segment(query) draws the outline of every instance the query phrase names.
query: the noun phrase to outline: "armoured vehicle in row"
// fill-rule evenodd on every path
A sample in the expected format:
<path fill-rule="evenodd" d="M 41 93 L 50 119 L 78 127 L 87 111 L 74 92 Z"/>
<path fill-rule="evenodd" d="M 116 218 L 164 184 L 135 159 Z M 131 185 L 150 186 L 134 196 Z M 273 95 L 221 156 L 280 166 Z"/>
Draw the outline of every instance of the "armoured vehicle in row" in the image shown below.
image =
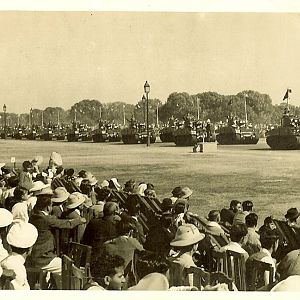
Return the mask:
<path fill-rule="evenodd" d="M 136 122 L 133 118 L 131 118 L 129 127 L 125 128 L 121 131 L 122 139 L 123 143 L 126 144 L 139 144 L 137 143 L 143 144 L 147 143 L 147 133 L 146 126 L 144 123 L 140 123 Z M 150 142 L 151 143 L 155 143 L 156 139 L 156 135 L 152 126 L 149 128 Z"/>
<path fill-rule="evenodd" d="M 259 134 L 255 129 L 248 125 L 243 122 L 239 121 L 235 118 L 229 118 L 228 121 L 227 125 L 220 127 L 217 132 L 216 137 L 218 143 L 222 145 L 247 144 L 257 144 L 259 140 Z"/>
<path fill-rule="evenodd" d="M 300 119 L 297 117 L 290 114 L 288 108 L 286 108 L 282 117 L 280 125 L 276 127 L 272 128 L 266 132 L 266 141 L 268 145 L 271 149 L 278 150 L 293 150 L 300 149 Z"/>

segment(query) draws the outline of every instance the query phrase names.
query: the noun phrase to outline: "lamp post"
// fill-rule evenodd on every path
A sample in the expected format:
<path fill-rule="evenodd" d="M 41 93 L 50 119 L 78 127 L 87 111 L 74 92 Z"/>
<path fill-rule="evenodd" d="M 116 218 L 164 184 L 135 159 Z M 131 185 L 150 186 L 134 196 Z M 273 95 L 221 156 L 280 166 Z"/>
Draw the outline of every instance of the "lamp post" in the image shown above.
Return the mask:
<path fill-rule="evenodd" d="M 44 122 L 43 113 L 43 109 L 41 112 L 41 125 L 43 129 L 44 127 Z"/>
<path fill-rule="evenodd" d="M 143 108 L 143 115 L 144 125 L 146 122 L 146 112 L 145 114 L 146 106 L 146 98 L 144 94 L 143 94 L 142 98 Z"/>
<path fill-rule="evenodd" d="M 196 98 L 197 102 L 197 120 L 201 119 L 200 118 L 200 109 L 199 102 L 199 98 L 198 97 Z"/>
<path fill-rule="evenodd" d="M 149 128 L 149 100 L 150 86 L 148 82 L 146 81 L 144 85 L 144 91 L 146 95 L 146 109 L 147 107 L 146 115 L 146 119 L 147 135 L 147 147 L 151 146 L 150 145 L 150 141 Z"/>
<path fill-rule="evenodd" d="M 4 135 L 6 139 L 6 110 L 7 108 L 5 104 L 3 106 L 3 111 L 4 115 L 3 113 L 4 121 Z"/>
<path fill-rule="evenodd" d="M 158 129 L 159 125 L 159 103 L 157 103 L 156 112 L 156 126 Z"/>
<path fill-rule="evenodd" d="M 127 125 L 126 124 L 126 116 L 125 109 L 125 105 L 123 104 L 122 108 L 123 106 L 123 126 Z"/>
<path fill-rule="evenodd" d="M 245 126 L 247 127 L 248 120 L 247 111 L 247 101 L 248 95 L 246 94 L 244 99 L 244 103 L 245 115 Z"/>
<path fill-rule="evenodd" d="M 31 128 L 32 124 L 32 117 L 33 111 L 31 107 L 29 117 L 29 125 Z"/>

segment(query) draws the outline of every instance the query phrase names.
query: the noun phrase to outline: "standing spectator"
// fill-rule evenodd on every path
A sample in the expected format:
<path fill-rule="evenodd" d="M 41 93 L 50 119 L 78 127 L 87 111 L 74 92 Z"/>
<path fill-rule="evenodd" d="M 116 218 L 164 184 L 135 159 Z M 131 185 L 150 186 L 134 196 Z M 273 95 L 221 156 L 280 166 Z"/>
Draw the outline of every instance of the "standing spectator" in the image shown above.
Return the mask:
<path fill-rule="evenodd" d="M 54 228 L 69 228 L 71 229 L 80 224 L 83 224 L 87 221 L 83 218 L 77 219 L 63 220 L 59 219 L 51 214 L 52 206 L 51 195 L 37 195 L 37 202 L 34 209 L 34 214 L 30 217 L 29 222 L 37 228 L 38 232 L 38 237 L 36 242 L 33 247 L 31 256 L 30 257 L 30 262 L 32 266 L 37 267 L 54 274 L 55 276 L 57 287 L 60 288 L 61 284 L 60 278 L 61 272 L 61 267 L 62 263 L 61 258 L 56 255 L 54 249 L 55 251 L 54 237 L 52 232 Z"/>
<path fill-rule="evenodd" d="M 218 210 L 213 210 L 209 212 L 208 217 L 208 222 L 206 225 L 207 232 L 210 234 L 217 235 L 224 234 L 224 230 L 222 228 L 219 223 L 221 219 L 220 218 L 220 211 Z"/>
<path fill-rule="evenodd" d="M 33 168 L 31 162 L 29 161 L 24 161 L 22 165 L 23 166 L 23 170 L 20 172 L 19 177 L 19 186 L 27 188 L 28 186 L 32 186 L 33 184 L 32 176 L 32 172 Z"/>
<path fill-rule="evenodd" d="M 136 183 L 134 179 L 132 179 L 128 180 L 125 184 L 125 186 L 123 190 L 125 192 L 133 194 L 134 193 L 135 185 Z"/>
<path fill-rule="evenodd" d="M 32 224 L 21 222 L 17 222 L 10 228 L 7 237 L 7 242 L 10 244 L 12 251 L 1 263 L 1 266 L 3 270 L 3 274 L 14 272 L 14 278 L 11 282 L 11 289 L 18 290 L 31 290 L 27 280 L 26 268 L 25 268 L 24 264 L 27 257 L 30 253 L 32 247 L 36 241 L 38 236 L 37 229 Z"/>

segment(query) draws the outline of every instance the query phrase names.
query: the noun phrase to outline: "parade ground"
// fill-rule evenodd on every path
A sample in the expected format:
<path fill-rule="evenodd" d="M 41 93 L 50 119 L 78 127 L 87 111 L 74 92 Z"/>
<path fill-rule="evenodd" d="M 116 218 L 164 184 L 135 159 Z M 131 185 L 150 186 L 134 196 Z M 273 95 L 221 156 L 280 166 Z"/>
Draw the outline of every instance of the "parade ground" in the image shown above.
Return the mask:
<path fill-rule="evenodd" d="M 299 207 L 300 183 L 299 169 L 300 163 L 300 151 L 277 151 L 271 150 L 262 138 L 257 145 L 218 145 L 216 152 L 193 153 L 192 147 L 177 147 L 172 143 L 155 143 L 148 147 L 144 145 L 125 145 L 121 143 L 103 143 L 54 141 L 0 140 L 1 150 L 0 161 L 12 166 L 11 157 L 16 157 L 16 168 L 20 168 L 23 160 L 30 160 L 36 155 L 41 155 L 44 159 L 42 166 L 46 168 L 51 152 L 56 151 L 62 155 L 64 168 L 74 168 L 77 173 L 82 169 L 88 170 L 95 174 L 99 181 L 116 177 L 122 186 L 127 180 L 132 178 L 139 182 L 153 183 L 159 199 L 171 196 L 171 190 L 177 186 L 188 186 L 194 191 L 190 201 L 190 211 L 206 216 L 211 209 L 221 209 L 228 206 L 231 200 L 236 199 L 241 201 L 248 200 L 253 201 L 255 211 L 260 216 L 259 225 L 263 222 L 262 218 L 270 214 L 281 219 L 290 207 Z"/>

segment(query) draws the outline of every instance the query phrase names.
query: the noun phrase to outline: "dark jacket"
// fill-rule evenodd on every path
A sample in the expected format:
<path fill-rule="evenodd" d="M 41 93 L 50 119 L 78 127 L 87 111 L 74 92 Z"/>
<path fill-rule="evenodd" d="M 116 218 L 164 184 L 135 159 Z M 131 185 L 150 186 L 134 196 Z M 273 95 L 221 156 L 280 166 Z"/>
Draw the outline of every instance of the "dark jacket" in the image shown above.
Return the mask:
<path fill-rule="evenodd" d="M 53 259 L 53 258 L 57 256 L 54 251 L 55 250 L 54 237 L 52 230 L 55 228 L 73 228 L 78 225 L 82 223 L 80 219 L 64 220 L 58 219 L 57 217 L 50 215 L 46 215 L 42 212 L 39 211 L 30 217 L 29 222 L 37 228 L 38 232 L 38 236 L 37 240 L 32 249 L 30 260 L 32 266 L 41 267 L 48 265 Z"/>

